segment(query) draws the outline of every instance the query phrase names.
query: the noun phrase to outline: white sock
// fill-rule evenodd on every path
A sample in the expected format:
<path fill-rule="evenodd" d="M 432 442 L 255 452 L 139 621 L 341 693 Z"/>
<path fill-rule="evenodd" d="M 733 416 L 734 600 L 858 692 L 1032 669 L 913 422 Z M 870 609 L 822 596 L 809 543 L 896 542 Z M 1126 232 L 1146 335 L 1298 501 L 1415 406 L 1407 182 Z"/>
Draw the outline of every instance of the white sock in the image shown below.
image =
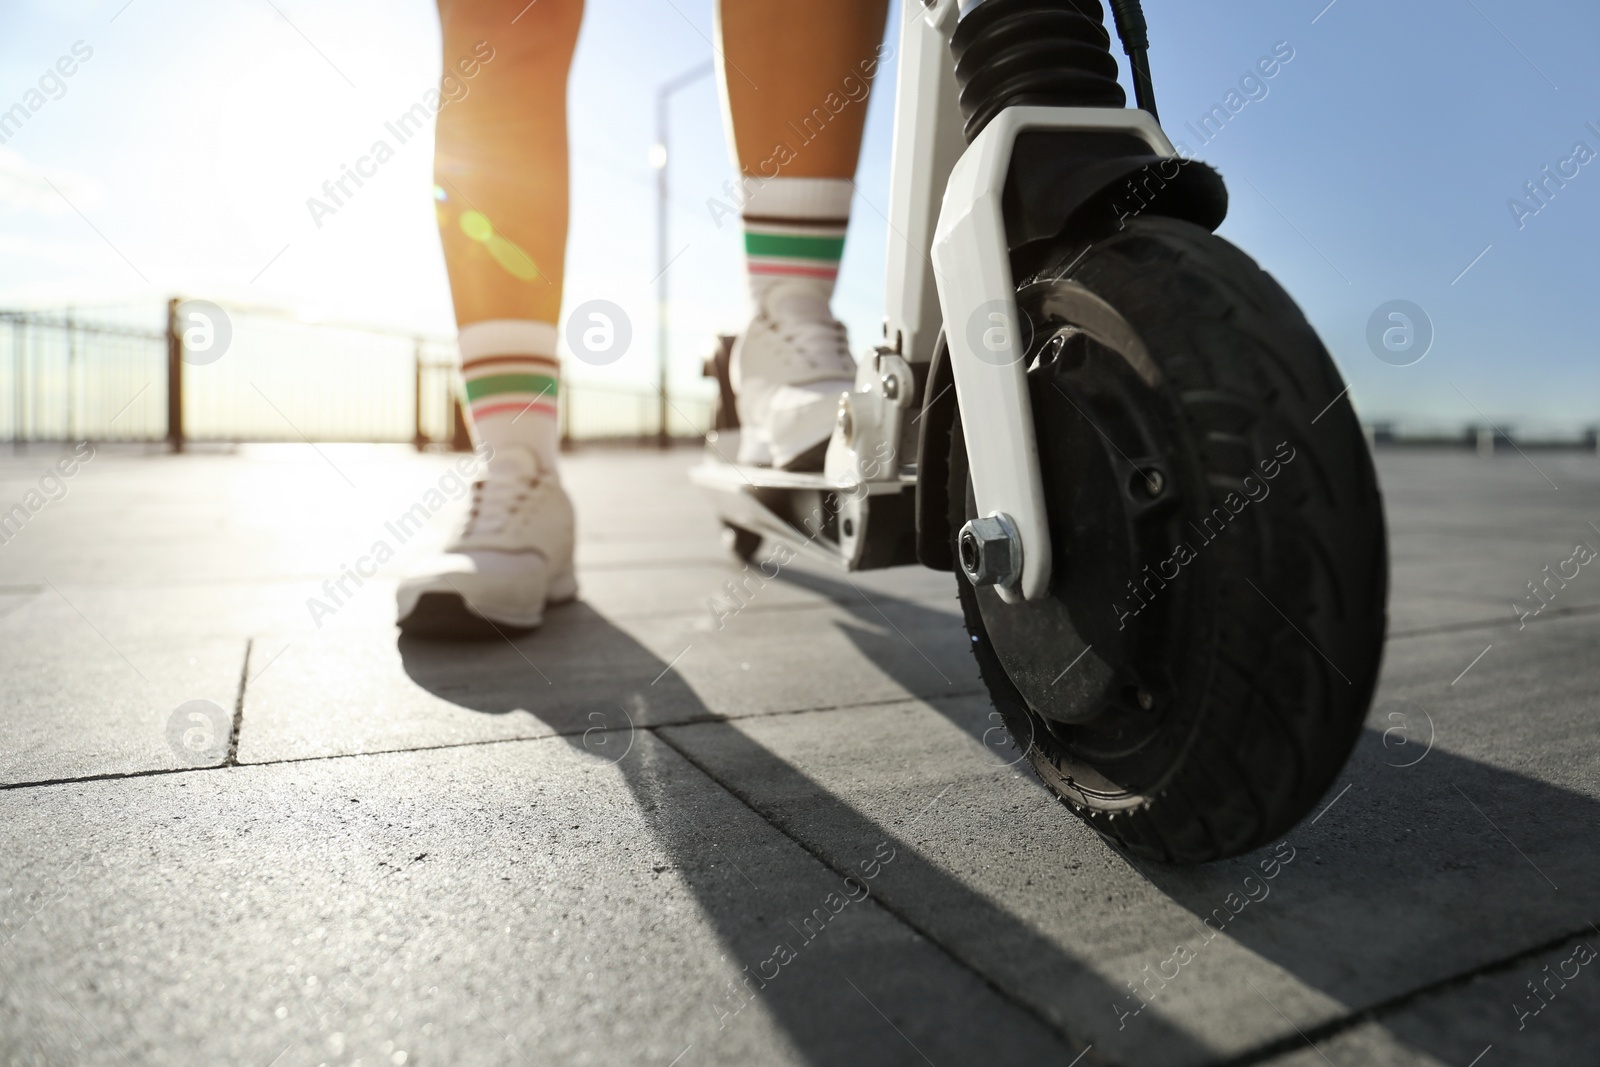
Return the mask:
<path fill-rule="evenodd" d="M 465 400 L 475 441 L 488 444 L 496 453 L 521 447 L 531 453 L 543 471 L 556 475 L 559 450 L 558 401 L 560 370 L 557 354 L 557 329 L 553 324 L 531 320 L 495 319 L 468 324 L 460 328 L 458 341 Z"/>
<path fill-rule="evenodd" d="M 767 308 L 766 297 L 778 285 L 791 292 L 796 285 L 812 288 L 822 297 L 820 304 L 825 310 L 833 292 L 849 215 L 853 185 L 848 179 L 779 177 L 760 184 L 744 204 L 742 214 L 750 292 L 757 311 Z"/>

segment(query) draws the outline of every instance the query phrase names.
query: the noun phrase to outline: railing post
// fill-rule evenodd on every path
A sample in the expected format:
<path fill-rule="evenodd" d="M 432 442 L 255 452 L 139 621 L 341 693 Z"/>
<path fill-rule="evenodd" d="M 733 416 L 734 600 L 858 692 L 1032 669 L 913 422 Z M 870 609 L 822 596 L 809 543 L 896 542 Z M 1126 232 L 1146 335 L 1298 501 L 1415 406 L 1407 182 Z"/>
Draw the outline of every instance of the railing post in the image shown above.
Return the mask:
<path fill-rule="evenodd" d="M 428 439 L 424 432 L 423 423 L 424 392 L 423 377 L 423 339 L 418 337 L 414 339 L 414 429 L 413 446 L 420 451 L 428 444 Z"/>
<path fill-rule="evenodd" d="M 13 383 L 13 419 L 12 436 L 14 451 L 21 451 L 25 437 L 25 413 L 24 355 L 26 344 L 26 329 L 25 320 L 20 316 L 12 321 Z"/>
<path fill-rule="evenodd" d="M 450 439 L 451 450 L 457 452 L 470 452 L 474 450 L 471 428 L 465 413 L 460 396 L 452 391 L 452 427 Z"/>
<path fill-rule="evenodd" d="M 175 296 L 168 301 L 166 330 L 167 352 L 167 440 L 171 452 L 180 452 L 184 450 L 185 438 L 183 420 L 183 382 L 182 337 L 179 327 L 177 311 L 179 300 Z"/>
<path fill-rule="evenodd" d="M 570 382 L 561 381 L 558 386 L 558 401 L 560 412 L 561 426 L 559 447 L 561 451 L 571 451 L 573 445 L 572 398 Z"/>
<path fill-rule="evenodd" d="M 77 334 L 75 308 L 69 307 L 67 316 L 68 346 L 66 374 L 66 438 L 70 442 L 76 439 L 76 390 Z"/>

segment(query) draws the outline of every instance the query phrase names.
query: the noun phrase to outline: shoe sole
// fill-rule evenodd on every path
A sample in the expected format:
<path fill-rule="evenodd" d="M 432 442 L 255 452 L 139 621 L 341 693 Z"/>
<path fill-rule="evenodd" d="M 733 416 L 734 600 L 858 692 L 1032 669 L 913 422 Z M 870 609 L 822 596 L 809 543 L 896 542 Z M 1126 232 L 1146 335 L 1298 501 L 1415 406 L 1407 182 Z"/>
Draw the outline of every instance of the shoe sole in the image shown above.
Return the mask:
<path fill-rule="evenodd" d="M 436 640 L 476 641 L 523 636 L 542 626 L 542 620 L 530 625 L 496 622 L 471 610 L 459 593 L 430 592 L 421 594 L 414 609 L 397 623 L 404 636 Z M 570 595 L 548 600 L 545 607 L 557 606 L 576 600 L 576 588 Z"/>

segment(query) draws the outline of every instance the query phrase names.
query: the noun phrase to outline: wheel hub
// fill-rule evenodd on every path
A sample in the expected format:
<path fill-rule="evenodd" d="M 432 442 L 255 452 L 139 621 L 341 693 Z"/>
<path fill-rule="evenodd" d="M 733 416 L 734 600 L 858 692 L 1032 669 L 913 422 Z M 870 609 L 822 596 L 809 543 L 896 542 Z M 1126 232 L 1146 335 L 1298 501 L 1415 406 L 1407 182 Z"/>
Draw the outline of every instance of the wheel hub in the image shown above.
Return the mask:
<path fill-rule="evenodd" d="M 1158 604 L 1161 580 L 1147 580 L 1171 538 L 1164 528 L 1179 509 L 1161 424 L 1163 416 L 1154 366 L 1132 329 L 1108 306 L 1072 283 L 1055 282 L 1019 292 L 1019 302 L 1037 324 L 1027 370 L 1055 564 L 1047 597 L 1007 604 L 994 589 L 977 583 L 967 565 L 966 527 L 958 546 L 990 640 L 1009 677 L 1034 712 L 1053 723 L 1082 724 L 1098 720 L 1149 721 L 1165 703 L 1166 689 L 1158 653 L 1145 638 L 1172 605 Z"/>

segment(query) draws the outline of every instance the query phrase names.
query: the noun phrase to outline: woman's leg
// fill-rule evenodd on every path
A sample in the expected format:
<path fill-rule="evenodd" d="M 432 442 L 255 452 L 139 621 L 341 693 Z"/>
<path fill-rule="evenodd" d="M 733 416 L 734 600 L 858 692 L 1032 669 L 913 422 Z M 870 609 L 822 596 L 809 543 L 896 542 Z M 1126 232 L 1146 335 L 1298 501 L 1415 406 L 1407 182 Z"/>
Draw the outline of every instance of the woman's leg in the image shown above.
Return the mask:
<path fill-rule="evenodd" d="M 869 87 L 878 65 L 888 0 L 822 0 L 803 4 L 774 0 L 720 0 L 718 11 L 723 91 L 729 132 L 749 196 L 743 210 L 753 295 L 759 304 L 764 291 L 785 278 L 810 278 L 829 296 L 842 245 L 864 125 Z"/>
<path fill-rule="evenodd" d="M 560 311 L 568 211 L 567 79 L 583 10 L 583 0 L 439 0 L 446 76 L 456 78 L 466 92 L 438 113 L 435 165 L 436 209 L 461 340 L 464 380 L 476 438 L 496 448 L 519 446 L 530 449 L 552 471 L 556 462 L 557 324 Z"/>
<path fill-rule="evenodd" d="M 792 468 L 819 467 L 833 423 L 838 392 L 849 387 L 855 370 L 843 329 L 832 316 L 830 302 L 843 246 L 870 85 L 880 60 L 887 0 L 719 0 L 717 13 L 722 89 L 727 125 L 741 173 L 744 240 L 754 317 L 734 350 L 734 376 L 742 427 L 740 459 Z"/>
<path fill-rule="evenodd" d="M 463 379 L 473 436 L 487 458 L 487 469 L 475 485 L 468 519 L 443 556 L 421 562 L 398 587 L 397 605 L 401 629 L 415 635 L 494 638 L 541 623 L 546 604 L 574 597 L 572 507 L 557 477 L 557 342 L 568 209 L 566 84 L 583 8 L 580 0 L 439 0 L 444 56 L 443 107 L 438 111 L 435 166 L 436 208 L 459 329 Z"/>
<path fill-rule="evenodd" d="M 885 28 L 887 0 L 719 0 L 717 13 L 723 93 L 732 142 L 742 171 L 750 176 L 849 179 L 855 174 L 864 124 L 867 87 L 876 70 Z M 789 162 L 763 167 L 786 145 L 793 150 Z"/>

